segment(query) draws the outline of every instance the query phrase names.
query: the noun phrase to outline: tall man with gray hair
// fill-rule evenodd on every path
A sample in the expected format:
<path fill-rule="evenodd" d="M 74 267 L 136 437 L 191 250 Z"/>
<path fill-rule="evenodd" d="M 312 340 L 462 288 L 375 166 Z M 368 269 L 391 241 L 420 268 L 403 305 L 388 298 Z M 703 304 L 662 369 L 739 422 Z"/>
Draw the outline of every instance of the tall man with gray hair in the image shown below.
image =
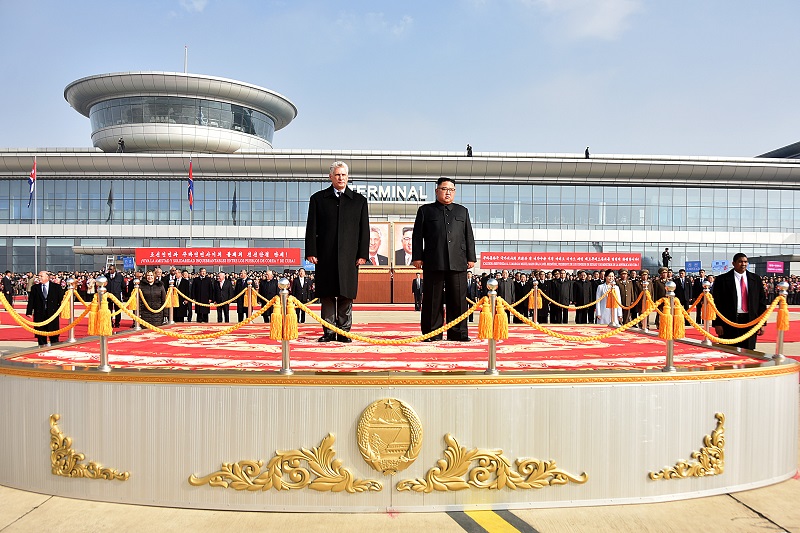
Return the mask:
<path fill-rule="evenodd" d="M 356 298 L 358 286 L 358 267 L 365 264 L 368 258 L 370 231 L 367 199 L 348 187 L 349 168 L 343 161 L 336 161 L 330 165 L 330 186 L 312 195 L 310 199 L 305 238 L 305 255 L 307 260 L 316 266 L 315 278 L 316 296 L 320 298 L 322 319 L 342 330 L 349 332 L 352 324 L 352 302 Z M 324 342 L 337 341 L 350 342 L 349 338 L 337 335 L 330 329 L 324 327 L 323 334 L 317 341 Z"/>

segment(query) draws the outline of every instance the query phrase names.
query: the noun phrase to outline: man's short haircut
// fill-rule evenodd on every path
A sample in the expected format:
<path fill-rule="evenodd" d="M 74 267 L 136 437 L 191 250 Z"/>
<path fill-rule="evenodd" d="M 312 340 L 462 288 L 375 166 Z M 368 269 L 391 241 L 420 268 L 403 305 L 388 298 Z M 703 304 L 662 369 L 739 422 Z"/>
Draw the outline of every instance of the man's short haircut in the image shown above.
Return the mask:
<path fill-rule="evenodd" d="M 682 272 L 684 272 L 685 274 L 686 270 L 682 268 L 679 270 L 679 273 Z"/>
<path fill-rule="evenodd" d="M 335 169 L 338 168 L 344 168 L 345 172 L 349 174 L 349 168 L 347 164 L 345 162 L 341 161 L 335 161 L 331 164 L 330 169 L 330 174 L 333 174 Z"/>
<path fill-rule="evenodd" d="M 406 226 L 402 228 L 402 234 L 404 234 L 407 232 L 413 232 L 413 227 L 411 226 Z"/>
<path fill-rule="evenodd" d="M 454 184 L 455 186 L 456 182 L 454 178 L 444 177 L 444 176 L 437 179 L 437 187 L 441 186 L 442 183 L 446 182 L 450 182 Z"/>
<path fill-rule="evenodd" d="M 378 234 L 381 239 L 382 237 L 382 230 L 377 226 L 370 226 L 370 230 L 371 234 L 373 232 Z"/>
<path fill-rule="evenodd" d="M 740 252 L 740 253 L 735 254 L 732 261 L 735 263 L 737 261 L 742 258 L 747 258 L 746 254 Z"/>

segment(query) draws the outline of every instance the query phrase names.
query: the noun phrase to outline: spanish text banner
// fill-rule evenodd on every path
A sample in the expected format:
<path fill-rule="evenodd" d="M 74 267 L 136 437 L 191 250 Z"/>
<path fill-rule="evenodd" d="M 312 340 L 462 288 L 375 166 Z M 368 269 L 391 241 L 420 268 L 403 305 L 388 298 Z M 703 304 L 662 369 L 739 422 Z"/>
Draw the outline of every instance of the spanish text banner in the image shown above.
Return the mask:
<path fill-rule="evenodd" d="M 523 252 L 481 252 L 481 269 L 503 268 L 508 269 L 602 269 L 609 268 L 616 269 L 620 268 L 641 269 L 641 254 L 631 253 L 553 253 Z"/>
<path fill-rule="evenodd" d="M 136 264 L 140 266 L 153 265 L 254 265 L 297 266 L 301 265 L 300 248 L 174 248 L 152 247 L 150 248 L 137 248 L 135 254 Z"/>

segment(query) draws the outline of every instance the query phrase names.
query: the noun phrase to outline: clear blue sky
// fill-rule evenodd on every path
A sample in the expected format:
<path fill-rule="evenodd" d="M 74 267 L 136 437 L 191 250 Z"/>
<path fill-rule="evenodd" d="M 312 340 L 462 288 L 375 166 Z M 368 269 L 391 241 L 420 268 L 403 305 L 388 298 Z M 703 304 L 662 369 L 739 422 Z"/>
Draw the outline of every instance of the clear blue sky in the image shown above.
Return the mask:
<path fill-rule="evenodd" d="M 89 121 L 69 107 L 63 96 L 64 86 L 79 78 L 100 73 L 147 70 L 183 72 L 184 45 L 189 46 L 189 71 L 246 81 L 279 92 L 297 104 L 299 116 L 274 137 L 275 148 L 318 149 L 462 150 L 469 141 L 476 151 L 581 152 L 588 145 L 594 153 L 742 156 L 756 155 L 800 140 L 798 93 L 800 45 L 800 3 L 796 0 L 747 1 L 617 0 L 310 1 L 188 0 L 70 1 L 0 0 L 0 93 L 3 109 L 0 125 L 0 148 L 91 147 Z"/>

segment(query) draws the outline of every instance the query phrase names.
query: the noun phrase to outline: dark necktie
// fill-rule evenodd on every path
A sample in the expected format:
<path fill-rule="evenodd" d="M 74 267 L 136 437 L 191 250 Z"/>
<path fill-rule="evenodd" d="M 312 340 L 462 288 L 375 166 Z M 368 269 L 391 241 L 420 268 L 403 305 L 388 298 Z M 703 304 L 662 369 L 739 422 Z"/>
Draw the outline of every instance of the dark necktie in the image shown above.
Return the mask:
<path fill-rule="evenodd" d="M 47 300 L 48 288 L 47 284 L 43 284 L 42 287 L 42 294 L 44 299 Z"/>

